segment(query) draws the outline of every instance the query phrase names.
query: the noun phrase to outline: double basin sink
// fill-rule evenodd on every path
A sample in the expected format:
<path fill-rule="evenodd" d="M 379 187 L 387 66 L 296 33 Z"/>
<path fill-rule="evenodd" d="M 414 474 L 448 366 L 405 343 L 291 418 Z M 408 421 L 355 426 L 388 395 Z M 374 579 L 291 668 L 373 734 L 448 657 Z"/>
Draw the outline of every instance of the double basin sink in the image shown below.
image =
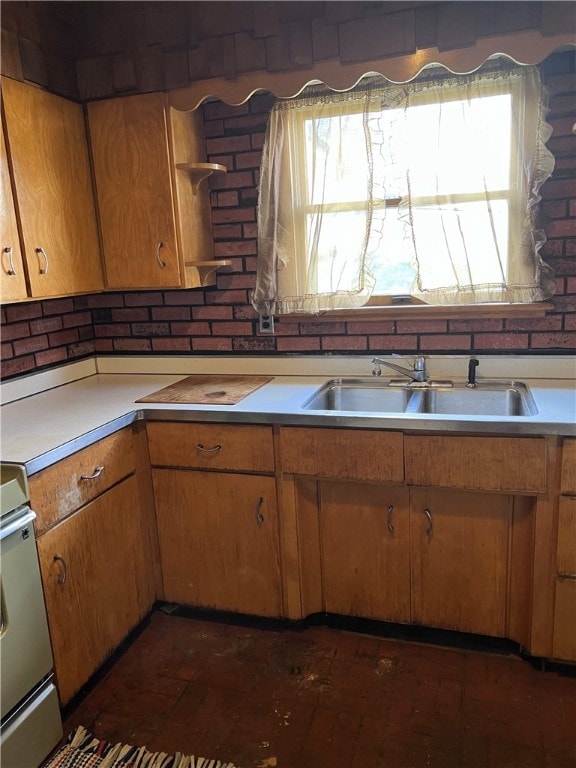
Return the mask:
<path fill-rule="evenodd" d="M 484 416 L 531 416 L 537 414 L 537 409 L 527 386 L 520 382 L 481 381 L 474 387 L 469 387 L 463 382 L 428 382 L 423 385 L 412 385 L 380 380 L 376 378 L 341 378 L 330 380 L 301 406 L 308 410 L 339 411 L 374 413 L 440 414 Z"/>

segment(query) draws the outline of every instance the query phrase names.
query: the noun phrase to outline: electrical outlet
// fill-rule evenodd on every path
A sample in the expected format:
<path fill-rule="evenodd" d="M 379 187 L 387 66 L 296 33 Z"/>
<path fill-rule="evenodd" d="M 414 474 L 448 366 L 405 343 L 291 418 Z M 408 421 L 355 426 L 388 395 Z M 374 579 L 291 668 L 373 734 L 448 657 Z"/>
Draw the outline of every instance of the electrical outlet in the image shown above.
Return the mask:
<path fill-rule="evenodd" d="M 259 314 L 259 332 L 262 334 L 274 334 L 274 315 L 267 315 Z"/>

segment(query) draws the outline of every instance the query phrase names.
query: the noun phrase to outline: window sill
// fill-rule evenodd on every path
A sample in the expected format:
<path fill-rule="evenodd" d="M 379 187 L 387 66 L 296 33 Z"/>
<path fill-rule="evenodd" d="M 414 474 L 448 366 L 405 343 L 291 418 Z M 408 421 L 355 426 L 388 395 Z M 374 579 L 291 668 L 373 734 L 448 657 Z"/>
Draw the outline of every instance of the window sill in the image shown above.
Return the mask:
<path fill-rule="evenodd" d="M 554 304 L 548 301 L 529 304 L 499 304 L 469 305 L 432 305 L 419 304 L 398 306 L 394 305 L 380 306 L 368 306 L 355 309 L 325 311 L 318 314 L 311 314 L 297 313 L 280 316 L 284 319 L 301 320 L 305 318 L 310 321 L 319 322 L 331 322 L 335 320 L 372 321 L 411 319 L 466 319 L 543 317 L 546 313 L 554 309 Z"/>

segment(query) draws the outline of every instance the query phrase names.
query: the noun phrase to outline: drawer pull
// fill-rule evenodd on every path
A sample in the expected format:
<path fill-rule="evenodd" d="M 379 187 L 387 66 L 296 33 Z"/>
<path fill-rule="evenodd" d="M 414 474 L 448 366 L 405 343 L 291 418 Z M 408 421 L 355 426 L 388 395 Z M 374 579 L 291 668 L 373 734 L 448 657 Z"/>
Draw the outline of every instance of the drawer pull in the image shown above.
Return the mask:
<path fill-rule="evenodd" d="M 388 506 L 387 515 L 387 527 L 389 531 L 393 534 L 394 532 L 394 526 L 392 521 L 393 509 L 394 509 L 392 504 Z"/>
<path fill-rule="evenodd" d="M 164 247 L 164 243 L 162 242 L 158 242 L 156 248 L 156 259 L 161 269 L 165 268 L 166 266 L 166 262 L 165 262 L 161 259 L 160 252 L 163 247 Z"/>
<path fill-rule="evenodd" d="M 222 445 L 218 444 L 210 448 L 206 448 L 205 446 L 201 444 L 197 444 L 196 446 L 197 450 L 208 453 L 215 453 L 222 449 Z"/>
<path fill-rule="evenodd" d="M 256 504 L 256 521 L 258 526 L 261 526 L 264 522 L 264 517 L 260 510 L 262 506 L 264 501 L 263 497 L 258 497 Z"/>
<path fill-rule="evenodd" d="M 429 509 L 427 507 L 424 511 L 424 515 L 426 516 L 428 523 L 428 525 L 425 532 L 428 537 L 432 536 L 433 530 L 433 522 L 431 514 Z"/>
<path fill-rule="evenodd" d="M 576 573 L 565 573 L 561 572 L 559 573 L 558 574 L 558 579 L 567 580 L 576 580 Z"/>
<path fill-rule="evenodd" d="M 48 257 L 44 249 L 40 247 L 34 249 L 38 257 L 42 256 L 44 260 L 44 267 L 39 267 L 39 274 L 44 275 L 48 274 L 48 268 L 49 264 Z"/>
<path fill-rule="evenodd" d="M 16 275 L 16 272 L 13 257 L 13 248 L 11 246 L 3 248 L 3 254 L 7 254 L 9 263 L 9 269 L 5 270 L 7 275 L 12 276 Z"/>
<path fill-rule="evenodd" d="M 96 467 L 93 474 L 89 475 L 82 475 L 80 476 L 82 480 L 92 480 L 97 478 L 102 474 L 104 470 L 104 466 L 100 466 Z"/>
<path fill-rule="evenodd" d="M 60 585 L 65 585 L 67 578 L 67 565 L 64 559 L 58 555 L 54 555 L 54 561 L 59 563 L 61 567 L 61 571 L 57 578 L 57 583 Z"/>

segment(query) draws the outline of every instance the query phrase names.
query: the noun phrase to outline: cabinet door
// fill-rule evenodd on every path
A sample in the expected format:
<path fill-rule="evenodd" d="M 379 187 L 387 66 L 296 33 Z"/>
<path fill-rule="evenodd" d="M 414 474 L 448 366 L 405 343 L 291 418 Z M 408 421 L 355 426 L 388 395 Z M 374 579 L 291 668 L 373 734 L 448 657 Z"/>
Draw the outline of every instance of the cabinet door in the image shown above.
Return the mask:
<path fill-rule="evenodd" d="M 147 560 L 146 533 L 139 509 L 136 476 L 131 476 L 43 535 L 37 541 L 60 700 L 65 705 L 149 610 L 155 597 L 142 587 L 149 582 L 145 571 L 151 567 Z"/>
<path fill-rule="evenodd" d="M 562 462 L 561 485 L 561 492 L 565 494 L 571 494 L 576 495 L 576 439 L 564 438 L 562 445 Z"/>
<path fill-rule="evenodd" d="M 27 291 L 19 236 L 13 199 L 8 161 L 3 130 L 0 130 L 0 249 L 1 267 L 0 271 L 1 299 L 3 303 L 25 299 L 27 295 Z"/>
<path fill-rule="evenodd" d="M 83 110 L 80 105 L 23 83 L 3 78 L 2 85 L 8 144 L 13 167 L 17 206 L 20 216 L 25 257 L 32 296 L 41 297 L 99 291 L 103 286 L 98 234 Z"/>
<path fill-rule="evenodd" d="M 555 611 L 553 645 L 553 656 L 559 659 L 576 661 L 576 496 L 561 496 L 559 510 L 557 556 L 557 578 L 555 600 Z"/>
<path fill-rule="evenodd" d="M 107 280 L 108 288 L 129 288 L 177 287 L 181 284 L 177 250 L 176 231 L 164 97 L 161 92 L 90 103 L 88 113 Z"/>
<path fill-rule="evenodd" d="M 409 510 L 407 489 L 357 483 L 320 482 L 319 487 L 320 537 L 325 610 L 334 613 L 400 622 L 410 622 Z"/>
<path fill-rule="evenodd" d="M 513 497 L 507 495 L 425 489 L 410 489 L 411 510 L 410 523 L 412 589 L 412 622 L 416 624 L 503 637 L 506 632 L 506 610 L 508 533 L 512 510 Z"/>
<path fill-rule="evenodd" d="M 281 592 L 275 479 L 271 477 L 192 471 L 154 469 L 153 479 L 165 596 L 168 601 L 263 616 L 281 616 Z"/>

